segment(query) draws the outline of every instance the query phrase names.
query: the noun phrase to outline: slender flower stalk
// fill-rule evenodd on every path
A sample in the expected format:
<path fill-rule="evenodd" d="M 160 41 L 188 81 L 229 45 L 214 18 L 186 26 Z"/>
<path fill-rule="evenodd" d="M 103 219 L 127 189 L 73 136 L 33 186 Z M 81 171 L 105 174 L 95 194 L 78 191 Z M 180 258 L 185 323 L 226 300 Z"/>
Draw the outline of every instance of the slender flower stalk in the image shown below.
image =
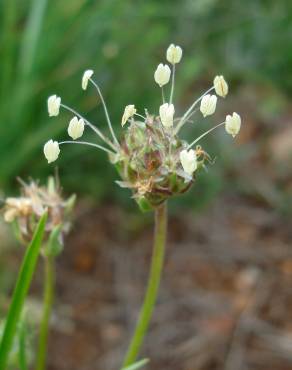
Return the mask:
<path fill-rule="evenodd" d="M 94 143 L 83 141 L 74 141 L 68 140 L 70 141 L 65 141 L 59 142 L 59 145 L 68 144 L 77 144 L 86 145 L 90 146 L 95 147 L 106 152 L 110 154 L 114 154 L 116 153 L 100 145 Z"/>
<path fill-rule="evenodd" d="M 182 57 L 182 49 L 180 46 L 176 46 L 173 44 L 171 44 L 168 48 L 166 52 L 166 58 L 168 62 L 172 64 L 172 80 L 170 96 L 169 102 L 172 103 L 174 91 L 175 79 L 175 65 L 180 62 L 180 61 Z"/>
<path fill-rule="evenodd" d="M 178 122 L 174 130 L 174 135 L 177 135 L 182 127 L 183 127 L 184 124 L 188 122 L 191 122 L 191 118 L 197 111 L 198 113 L 199 108 L 198 108 L 196 109 L 195 109 L 189 114 L 187 118 L 183 120 L 184 119 L 178 119 L 177 118 Z"/>
<path fill-rule="evenodd" d="M 98 128 L 91 123 L 78 112 L 72 108 L 62 103 L 61 102 L 61 107 L 72 113 L 81 119 L 83 119 L 85 124 L 91 128 L 105 143 L 112 147 L 112 149 L 116 150 L 116 148 L 114 144 L 107 138 L 106 138 Z"/>
<path fill-rule="evenodd" d="M 214 86 L 210 88 L 203 94 L 191 104 L 191 105 L 184 114 L 180 120 L 178 124 L 179 129 L 177 130 L 176 131 L 177 134 L 179 131 L 193 113 L 192 111 L 196 106 L 202 99 L 202 98 L 214 89 Z"/>
<path fill-rule="evenodd" d="M 109 115 L 106 104 L 104 100 L 103 96 L 99 87 L 95 81 L 91 78 L 88 80 L 93 84 L 97 91 L 101 100 L 104 110 L 108 126 L 113 139 L 117 147 L 119 147 L 119 143 L 114 132 Z"/>
<path fill-rule="evenodd" d="M 162 273 L 164 259 L 167 230 L 167 203 L 165 202 L 155 210 L 155 224 L 154 239 L 153 252 L 147 289 L 143 303 L 132 339 L 129 346 L 123 363 L 123 368 L 134 363 L 138 356 L 146 333 L 148 329 L 149 324 L 156 301 Z"/>
<path fill-rule="evenodd" d="M 52 256 L 47 256 L 44 258 L 45 266 L 44 287 L 44 291 L 43 312 L 40 327 L 39 340 L 38 345 L 38 349 L 36 357 L 36 370 L 45 370 L 46 368 L 47 352 L 49 332 L 50 321 L 53 303 L 54 299 L 55 283 L 55 258 Z"/>
<path fill-rule="evenodd" d="M 138 113 L 134 113 L 134 115 L 143 119 L 144 122 L 146 119 L 146 117 Z"/>
<path fill-rule="evenodd" d="M 190 149 L 192 147 L 204 137 L 210 133 L 214 130 L 223 125 L 225 125 L 225 121 L 223 122 L 222 122 L 213 127 L 205 132 L 197 138 L 189 145 L 188 144 L 188 149 Z"/>
<path fill-rule="evenodd" d="M 161 87 L 161 91 L 162 101 L 164 105 L 165 103 L 165 98 L 164 89 L 162 85 Z"/>

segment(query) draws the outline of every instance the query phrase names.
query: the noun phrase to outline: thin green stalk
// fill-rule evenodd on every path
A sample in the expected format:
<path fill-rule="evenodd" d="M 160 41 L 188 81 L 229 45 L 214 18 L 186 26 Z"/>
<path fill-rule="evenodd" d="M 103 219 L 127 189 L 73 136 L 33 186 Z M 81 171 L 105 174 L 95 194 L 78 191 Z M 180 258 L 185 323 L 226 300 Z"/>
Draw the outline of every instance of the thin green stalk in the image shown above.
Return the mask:
<path fill-rule="evenodd" d="M 41 322 L 40 327 L 39 341 L 38 346 L 38 350 L 36 358 L 36 370 L 44 370 L 46 367 L 47 350 L 49 329 L 50 320 L 54 296 L 55 276 L 55 261 L 54 257 L 50 256 L 45 256 L 45 283 L 44 292 L 43 313 Z"/>
<path fill-rule="evenodd" d="M 167 204 L 166 202 L 155 210 L 155 221 L 154 244 L 149 278 L 148 280 L 148 284 L 144 300 L 136 327 L 126 355 L 123 364 L 123 368 L 132 365 L 136 360 L 143 342 L 145 335 L 147 331 L 157 297 L 160 282 L 164 259 L 167 228 Z"/>

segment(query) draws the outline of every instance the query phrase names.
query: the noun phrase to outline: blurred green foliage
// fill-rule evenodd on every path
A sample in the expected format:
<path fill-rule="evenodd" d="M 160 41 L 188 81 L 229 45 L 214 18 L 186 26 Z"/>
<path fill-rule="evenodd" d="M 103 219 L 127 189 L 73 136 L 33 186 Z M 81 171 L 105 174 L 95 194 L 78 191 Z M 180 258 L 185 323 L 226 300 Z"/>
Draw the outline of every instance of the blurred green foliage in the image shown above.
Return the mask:
<path fill-rule="evenodd" d="M 16 175 L 40 177 L 53 173 L 53 166 L 48 166 L 42 154 L 43 143 L 48 139 L 64 136 L 70 116 L 64 112 L 58 117 L 49 119 L 46 110 L 46 97 L 54 93 L 61 96 L 64 102 L 82 112 L 93 122 L 106 130 L 106 124 L 102 109 L 93 89 L 83 92 L 80 87 L 80 80 L 84 69 L 91 68 L 95 70 L 95 76 L 103 90 L 116 130 L 120 131 L 120 121 L 124 106 L 133 103 L 141 110 L 157 111 L 160 101 L 160 92 L 153 82 L 153 73 L 157 64 L 163 60 L 166 47 L 172 42 L 181 45 L 185 51 L 182 65 L 178 67 L 176 96 L 180 96 L 178 111 L 187 105 L 207 87 L 215 74 L 222 73 L 231 83 L 233 92 L 241 83 L 274 85 L 286 95 L 292 92 L 292 79 L 286 77 L 292 74 L 292 50 L 289 46 L 292 33 L 292 3 L 288 0 L 245 0 L 183 0 L 179 1 L 83 0 L 58 1 L 38 0 L 2 0 L 0 4 L 1 28 L 0 70 L 1 88 L 0 111 L 1 115 L 0 136 L 0 187 L 4 188 L 13 184 Z M 113 181 L 117 175 L 107 162 L 104 154 L 89 148 L 74 147 L 64 147 L 58 164 L 62 181 L 67 189 L 102 197 L 121 196 Z M 209 181 L 202 179 L 207 195 L 219 191 L 222 178 L 221 174 L 216 172 Z"/>

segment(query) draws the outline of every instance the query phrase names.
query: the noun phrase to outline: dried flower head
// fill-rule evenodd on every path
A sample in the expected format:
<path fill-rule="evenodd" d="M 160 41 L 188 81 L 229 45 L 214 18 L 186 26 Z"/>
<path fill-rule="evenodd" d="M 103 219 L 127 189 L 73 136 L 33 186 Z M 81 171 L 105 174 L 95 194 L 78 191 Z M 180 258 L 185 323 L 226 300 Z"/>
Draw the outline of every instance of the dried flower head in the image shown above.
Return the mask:
<path fill-rule="evenodd" d="M 9 223 L 14 221 L 16 218 L 21 217 L 27 217 L 32 211 L 32 203 L 30 199 L 24 197 L 14 198 L 11 197 L 6 199 L 5 203 L 6 207 L 6 210 L 4 214 L 4 220 Z"/>
<path fill-rule="evenodd" d="M 122 127 L 129 121 L 120 141 L 117 140 L 103 96 L 97 83 L 85 73 L 82 79 L 94 86 L 101 100 L 112 139 L 103 134 L 98 127 L 94 125 L 73 109 L 64 104 L 60 106 L 84 121 L 84 126 L 94 131 L 103 142 L 103 146 L 98 143 L 79 141 L 60 141 L 59 145 L 75 143 L 93 146 L 108 153 L 110 161 L 116 166 L 122 180 L 116 182 L 122 187 L 132 189 L 133 197 L 143 209 L 150 209 L 159 205 L 172 196 L 185 192 L 191 187 L 199 170 L 205 167 L 210 158 L 206 152 L 198 144 L 203 138 L 217 128 L 225 125 L 226 131 L 234 136 L 240 130 L 240 117 L 235 113 L 231 116 L 227 116 L 225 121 L 220 123 L 209 129 L 190 142 L 182 138 L 180 134 L 183 127 L 192 122 L 194 115 L 199 108 L 204 117 L 213 114 L 216 108 L 217 96 L 211 94 L 214 89 L 218 96 L 226 96 L 228 89 L 227 83 L 222 76 L 217 76 L 214 80 L 213 85 L 201 96 L 193 102 L 181 117 L 175 117 L 175 109 L 173 102 L 175 79 L 175 66 L 181 59 L 182 52 L 181 48 L 172 44 L 168 49 L 166 55 L 168 60 L 172 65 L 172 71 L 168 65 L 160 63 L 154 74 L 155 81 L 162 89 L 162 103 L 159 109 L 159 114 L 150 114 L 146 109 L 144 114 L 139 114 L 134 105 L 126 106 L 122 119 Z M 166 99 L 163 88 L 171 79 L 171 85 L 168 99 Z M 50 160 L 54 157 L 52 153 Z"/>
<path fill-rule="evenodd" d="M 47 211 L 48 213 L 48 218 L 46 226 L 47 237 L 56 227 L 61 228 L 62 232 L 60 235 L 68 230 L 69 226 L 69 219 L 68 217 L 74 204 L 75 196 L 73 196 L 67 200 L 62 199 L 60 188 L 57 181 L 53 178 L 49 178 L 47 186 L 41 186 L 36 182 L 32 180 L 29 183 L 19 180 L 21 184 L 21 196 L 13 198 L 9 197 L 5 200 L 3 212 L 4 212 L 4 220 L 9 223 L 13 222 L 17 225 L 18 235 L 23 241 L 29 241 L 41 216 Z"/>

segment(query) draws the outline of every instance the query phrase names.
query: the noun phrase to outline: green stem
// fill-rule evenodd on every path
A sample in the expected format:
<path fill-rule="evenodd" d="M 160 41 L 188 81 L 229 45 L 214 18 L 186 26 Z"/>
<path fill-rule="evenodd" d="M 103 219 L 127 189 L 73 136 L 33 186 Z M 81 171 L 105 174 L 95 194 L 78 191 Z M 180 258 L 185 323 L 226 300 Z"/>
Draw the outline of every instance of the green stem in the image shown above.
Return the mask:
<path fill-rule="evenodd" d="M 39 341 L 38 346 L 38 350 L 36 360 L 36 370 L 45 370 L 46 366 L 47 349 L 49 329 L 50 320 L 54 296 L 55 274 L 55 270 L 54 257 L 50 256 L 45 256 L 45 283 L 44 292 L 43 313 L 41 322 L 40 327 Z"/>
<path fill-rule="evenodd" d="M 148 328 L 156 300 L 158 292 L 164 260 L 166 236 L 167 232 L 167 205 L 166 202 L 155 210 L 155 223 L 154 242 L 150 273 L 146 293 L 144 299 L 143 305 L 141 309 L 138 321 L 136 325 L 135 331 L 127 351 L 123 364 L 123 368 L 133 364 L 135 361 L 138 355 Z"/>

